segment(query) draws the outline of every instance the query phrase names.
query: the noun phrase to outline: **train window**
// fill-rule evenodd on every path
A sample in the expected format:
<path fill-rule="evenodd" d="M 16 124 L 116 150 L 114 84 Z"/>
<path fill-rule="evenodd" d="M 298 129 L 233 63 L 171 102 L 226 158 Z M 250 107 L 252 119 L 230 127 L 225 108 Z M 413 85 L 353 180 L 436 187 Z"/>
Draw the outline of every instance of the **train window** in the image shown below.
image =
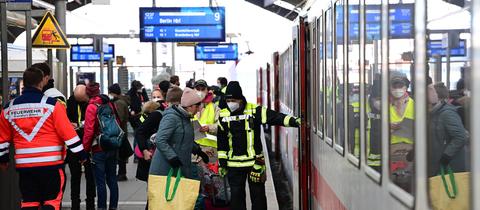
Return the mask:
<path fill-rule="evenodd" d="M 429 70 L 429 75 L 432 81 L 427 87 L 427 101 L 428 119 L 427 123 L 428 133 L 428 143 L 427 147 L 428 161 L 427 173 L 429 178 L 429 190 L 430 202 L 432 209 L 469 209 L 469 182 L 470 165 L 469 160 L 470 155 L 469 134 L 471 130 L 469 124 L 469 116 L 473 116 L 470 108 L 470 97 L 469 93 L 471 80 L 470 66 L 471 61 L 466 49 L 470 49 L 471 37 L 467 34 L 463 34 L 457 30 L 451 29 L 461 27 L 466 31 L 471 30 L 470 18 L 464 18 L 463 15 L 468 16 L 470 13 L 462 8 L 441 0 L 427 0 L 427 27 L 429 34 L 427 42 L 428 49 L 427 58 L 431 64 Z M 451 188 L 447 191 L 442 180 L 442 168 L 448 185 L 456 184 L 457 193 Z M 448 193 L 456 198 L 455 206 L 447 205 L 442 201 L 450 199 Z M 435 47 L 442 43 L 442 38 L 447 40 L 446 47 L 451 49 L 449 54 L 445 49 Z M 436 33 L 443 33 L 443 36 L 435 37 Z M 454 180 L 449 178 L 450 172 L 454 176 Z"/>
<path fill-rule="evenodd" d="M 358 160 L 360 157 L 360 62 L 360 36 L 359 17 L 359 12 L 360 0 L 350 0 L 348 7 L 348 16 L 347 16 L 349 28 L 347 32 L 348 48 L 348 66 L 347 89 L 348 95 L 347 99 L 348 133 L 347 140 L 348 138 L 348 152 L 354 155 Z"/>
<path fill-rule="evenodd" d="M 365 31 L 365 61 L 364 65 L 365 71 L 365 88 L 364 88 L 366 100 L 366 108 L 365 112 L 367 116 L 365 119 L 365 128 L 366 164 L 376 171 L 381 173 L 381 162 L 382 146 L 381 142 L 382 136 L 382 123 L 381 114 L 382 100 L 381 96 L 382 90 L 381 80 L 382 68 L 382 24 L 377 24 L 377 27 L 373 27 L 368 23 L 363 26 Z M 378 15 L 378 23 L 381 23 L 381 19 L 382 15 L 381 6 L 377 0 L 365 0 L 365 8 L 364 17 L 366 20 Z"/>
<path fill-rule="evenodd" d="M 317 122 L 317 128 L 320 134 L 320 138 L 324 138 L 323 133 L 324 135 L 324 129 L 323 131 L 324 125 L 324 53 L 323 30 L 323 24 L 324 26 L 323 16 L 320 16 L 317 22 L 317 26 L 318 36 L 317 40 L 318 46 L 317 48 L 318 56 L 317 81 L 316 86 L 317 84 L 317 105 L 318 103 L 317 109 L 317 113 L 318 117 Z"/>
<path fill-rule="evenodd" d="M 335 128 L 335 135 L 334 140 L 336 145 L 342 148 L 344 147 L 345 135 L 345 104 L 344 91 L 345 87 L 344 78 L 344 17 L 344 10 L 343 1 L 342 0 L 335 2 L 335 72 L 334 76 L 335 88 Z"/>
<path fill-rule="evenodd" d="M 413 20 L 414 4 L 406 1 L 389 0 L 389 27 L 388 33 L 389 59 L 389 119 L 389 161 L 390 177 L 393 183 L 409 193 L 413 193 L 414 185 L 414 130 L 415 110 L 413 82 L 414 68 L 414 32 Z"/>
<path fill-rule="evenodd" d="M 325 12 L 326 24 L 325 30 L 326 44 L 326 72 L 325 77 L 326 106 L 326 122 L 325 120 L 326 128 L 326 140 L 331 143 L 333 140 L 333 107 L 334 99 L 335 95 L 334 94 L 335 90 L 333 84 L 333 25 L 332 8 L 330 8 Z M 334 144 L 330 144 L 331 146 Z"/>
<path fill-rule="evenodd" d="M 312 29 L 310 32 L 310 40 L 312 40 L 310 44 L 309 43 L 311 50 L 310 59 L 311 67 L 310 71 L 311 77 L 308 78 L 310 86 L 310 100 L 311 104 L 310 108 L 312 127 L 313 132 L 316 132 L 317 128 L 317 113 L 315 112 L 319 111 L 314 107 L 318 107 L 316 106 L 317 100 L 317 85 L 318 81 L 316 81 L 316 76 L 318 67 L 317 64 L 317 50 L 318 52 L 317 43 L 317 31 L 318 25 L 316 25 L 317 21 L 315 21 L 311 23 Z"/>

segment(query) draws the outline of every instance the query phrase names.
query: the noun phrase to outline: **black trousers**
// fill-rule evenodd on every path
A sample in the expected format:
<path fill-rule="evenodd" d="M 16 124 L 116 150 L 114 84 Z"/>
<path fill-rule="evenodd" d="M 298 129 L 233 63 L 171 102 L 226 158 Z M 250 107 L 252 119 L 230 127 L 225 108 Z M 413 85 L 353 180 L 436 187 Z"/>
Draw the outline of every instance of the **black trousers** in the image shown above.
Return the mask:
<path fill-rule="evenodd" d="M 22 196 L 21 207 L 22 210 L 36 210 L 40 209 L 45 210 L 60 210 L 64 190 L 66 181 L 65 173 L 63 168 L 43 168 L 39 169 L 35 169 L 19 170 L 19 185 Z"/>
<path fill-rule="evenodd" d="M 71 192 L 72 210 L 79 210 L 80 208 L 81 199 L 80 195 L 82 171 L 82 166 L 77 155 L 73 154 L 69 151 L 67 160 L 71 175 L 71 183 L 70 181 L 71 188 Z M 95 202 L 96 192 L 95 181 L 92 169 L 91 163 L 84 163 L 85 170 L 86 188 L 86 204 L 87 210 L 95 210 Z"/>
<path fill-rule="evenodd" d="M 267 210 L 267 199 L 265 193 L 265 183 L 254 183 L 249 180 L 248 176 L 253 167 L 237 168 L 232 168 L 230 167 L 227 174 L 229 183 L 231 190 L 231 199 L 230 210 L 246 210 L 246 194 L 245 190 L 246 184 L 247 179 L 248 179 L 250 194 L 250 198 L 252 202 L 252 210 Z"/>

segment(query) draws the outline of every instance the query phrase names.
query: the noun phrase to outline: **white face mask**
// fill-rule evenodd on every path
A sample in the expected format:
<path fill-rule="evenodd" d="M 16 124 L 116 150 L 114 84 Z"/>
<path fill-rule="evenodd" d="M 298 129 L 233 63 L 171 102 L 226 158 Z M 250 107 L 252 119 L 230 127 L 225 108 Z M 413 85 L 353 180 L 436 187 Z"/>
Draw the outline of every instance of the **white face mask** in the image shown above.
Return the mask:
<path fill-rule="evenodd" d="M 230 110 L 231 111 L 233 112 L 237 110 L 240 106 L 240 104 L 236 102 L 228 102 L 227 105 Z"/>
<path fill-rule="evenodd" d="M 114 98 L 114 96 L 112 95 L 108 95 L 110 100 L 113 100 Z"/>
<path fill-rule="evenodd" d="M 400 98 L 404 95 L 406 90 L 402 89 L 404 88 L 401 88 L 397 89 L 392 89 L 391 92 L 392 96 L 396 98 Z"/>

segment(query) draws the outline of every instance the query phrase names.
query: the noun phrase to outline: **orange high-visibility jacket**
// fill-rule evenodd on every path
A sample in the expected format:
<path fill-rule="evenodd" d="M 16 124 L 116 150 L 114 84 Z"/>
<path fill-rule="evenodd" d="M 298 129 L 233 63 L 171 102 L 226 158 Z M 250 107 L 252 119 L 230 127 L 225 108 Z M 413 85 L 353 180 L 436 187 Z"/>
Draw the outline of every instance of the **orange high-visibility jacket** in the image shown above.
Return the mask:
<path fill-rule="evenodd" d="M 23 95 L 11 101 L 7 107 L 1 112 L 0 121 L 0 162 L 8 161 L 10 143 L 13 143 L 15 150 L 16 169 L 37 167 L 56 166 L 63 164 L 65 155 L 65 143 L 73 153 L 84 153 L 82 143 L 76 133 L 67 116 L 65 107 L 55 99 L 44 96 L 39 90 L 32 88 L 25 88 Z"/>

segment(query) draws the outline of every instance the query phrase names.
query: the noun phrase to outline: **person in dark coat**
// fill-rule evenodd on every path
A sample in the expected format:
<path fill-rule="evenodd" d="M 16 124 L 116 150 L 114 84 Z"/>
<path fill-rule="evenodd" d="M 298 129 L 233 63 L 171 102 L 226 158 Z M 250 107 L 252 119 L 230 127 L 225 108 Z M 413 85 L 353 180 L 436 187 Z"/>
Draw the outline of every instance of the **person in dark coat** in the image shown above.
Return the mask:
<path fill-rule="evenodd" d="M 67 115 L 71 123 L 74 127 L 79 137 L 82 139 L 84 131 L 83 129 L 83 125 L 85 118 L 86 109 L 88 104 L 89 98 L 86 93 L 86 84 L 79 84 L 75 89 L 73 94 L 67 101 Z M 72 210 L 80 210 L 81 199 L 80 195 L 82 171 L 82 165 L 80 162 L 80 157 L 69 150 L 68 149 L 66 158 L 71 176 L 70 182 L 71 186 L 71 192 Z M 96 191 L 94 177 L 91 162 L 87 162 L 83 164 L 85 169 L 84 173 L 86 181 L 86 210 L 95 210 L 95 203 Z"/>
<path fill-rule="evenodd" d="M 181 98 L 181 105 L 174 105 L 165 110 L 155 138 L 156 150 L 151 163 L 149 174 L 166 176 L 171 168 L 181 168 L 182 174 L 185 177 L 191 179 L 195 177 L 192 173 L 191 154 L 201 152 L 200 147 L 194 143 L 194 132 L 191 120 L 195 114 L 199 111 L 201 103 L 204 97 L 202 94 L 189 88 L 185 88 Z M 204 157 L 204 153 L 200 156 Z M 209 160 L 203 160 L 207 162 Z"/>
<path fill-rule="evenodd" d="M 163 100 L 160 100 L 156 102 L 159 103 L 157 110 L 150 113 L 147 118 L 142 125 L 140 125 L 135 134 L 135 138 L 137 142 L 138 150 L 142 152 L 144 158 L 139 158 L 137 166 L 136 178 L 142 181 L 147 182 L 149 173 L 151 160 L 153 156 L 155 148 L 152 142 L 151 138 L 155 138 L 152 134 L 156 134 L 163 116 L 164 110 L 168 108 L 163 105 L 165 104 Z M 176 105 L 180 104 L 181 97 L 183 92 L 180 88 L 176 87 L 170 88 L 165 89 L 165 86 L 160 85 L 161 91 L 165 91 L 166 95 L 162 94 L 164 98 L 168 98 L 167 103 L 170 105 Z M 148 200 L 145 209 L 148 210 Z M 167 81 L 169 84 L 171 83 Z"/>
<path fill-rule="evenodd" d="M 129 90 L 127 94 L 130 98 L 131 103 L 130 106 L 130 122 L 133 128 L 136 129 L 140 125 L 139 118 L 141 114 L 142 110 L 143 103 L 144 103 L 150 100 L 146 91 L 143 87 L 143 85 L 140 81 L 134 80 L 131 85 L 131 89 Z"/>
<path fill-rule="evenodd" d="M 133 154 L 133 150 L 128 140 L 128 130 L 129 112 L 130 100 L 128 96 L 124 96 L 121 92 L 121 87 L 117 83 L 108 87 L 108 92 L 110 100 L 115 104 L 116 109 L 120 122 L 120 126 L 125 133 L 124 138 L 122 145 L 119 149 L 119 158 L 118 163 L 119 167 L 118 172 L 118 181 L 124 181 L 128 180 L 127 175 L 126 165 L 128 162 L 128 158 Z"/>
<path fill-rule="evenodd" d="M 466 171 L 466 167 L 465 146 L 467 142 L 467 133 L 457 112 L 457 107 L 447 103 L 448 96 L 439 100 L 437 91 L 441 92 L 443 96 L 445 92 L 448 93 L 448 89 L 444 86 L 438 85 L 435 89 L 433 85 L 429 85 L 428 90 L 428 97 L 430 112 L 430 121 L 429 128 L 430 134 L 429 159 L 428 176 L 430 177 L 437 176 L 440 171 L 440 166 L 450 166 L 454 172 L 462 172 Z"/>

